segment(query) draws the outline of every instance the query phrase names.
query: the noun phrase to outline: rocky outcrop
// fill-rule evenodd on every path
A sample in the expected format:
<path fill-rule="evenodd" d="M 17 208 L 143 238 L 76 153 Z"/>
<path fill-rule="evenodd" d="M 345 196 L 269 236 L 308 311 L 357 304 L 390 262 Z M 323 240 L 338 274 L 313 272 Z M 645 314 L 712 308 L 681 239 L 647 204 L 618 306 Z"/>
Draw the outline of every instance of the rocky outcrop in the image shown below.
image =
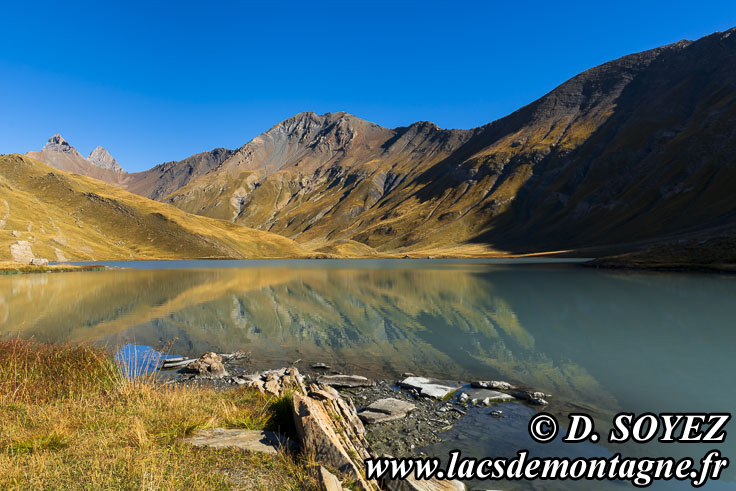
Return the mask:
<path fill-rule="evenodd" d="M 236 383 L 241 383 L 247 387 L 255 388 L 260 392 L 266 394 L 281 396 L 288 392 L 296 390 L 304 391 L 304 378 L 295 367 L 276 369 L 239 377 Z"/>
<path fill-rule="evenodd" d="M 116 159 L 112 157 L 106 149 L 98 145 L 90 154 L 87 158 L 89 162 L 98 167 L 116 172 L 124 172 L 123 168 L 118 163 Z"/>
<path fill-rule="evenodd" d="M 60 135 L 55 133 L 39 152 L 27 152 L 27 156 L 38 160 L 54 168 L 87 176 L 115 185 L 124 187 L 127 180 L 127 173 L 122 169 L 114 158 L 102 147 L 98 147 L 86 158 L 73 146 Z"/>
<path fill-rule="evenodd" d="M 364 436 L 365 430 L 351 402 L 345 401 L 334 389 L 312 384 L 308 389 L 308 394 L 293 393 L 293 409 L 295 425 L 304 449 L 309 455 L 313 455 L 316 461 L 335 469 L 352 479 L 358 488 L 364 490 L 375 490 L 379 489 L 375 482 L 365 480 L 362 468 L 362 461 L 370 456 L 367 442 Z"/>

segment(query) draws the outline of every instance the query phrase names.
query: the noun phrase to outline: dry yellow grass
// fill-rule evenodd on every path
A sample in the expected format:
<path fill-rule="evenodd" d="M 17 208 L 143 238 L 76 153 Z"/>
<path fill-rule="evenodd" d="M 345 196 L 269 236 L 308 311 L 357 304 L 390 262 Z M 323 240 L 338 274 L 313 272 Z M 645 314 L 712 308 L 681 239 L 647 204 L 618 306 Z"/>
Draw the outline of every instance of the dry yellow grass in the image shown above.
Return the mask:
<path fill-rule="evenodd" d="M 38 161 L 18 155 L 0 156 L 0 260 L 11 259 L 10 246 L 21 241 L 28 242 L 35 255 L 55 261 L 76 260 L 229 258 L 303 258 L 311 255 L 292 240 L 278 235 L 245 227 L 228 222 L 189 214 L 169 205 L 143 198 L 91 178 L 54 169 Z"/>
<path fill-rule="evenodd" d="M 181 439 L 196 429 L 214 427 L 260 429 L 279 426 L 278 401 L 253 392 L 238 389 L 219 391 L 209 388 L 161 387 L 146 379 L 132 381 L 121 377 L 117 368 L 105 353 L 88 347 L 67 345 L 43 345 L 16 340 L 0 343 L 0 411 L 4 418 L 0 431 L 0 487 L 4 489 L 183 489 L 196 488 L 219 489 L 317 489 L 307 460 L 282 453 L 274 457 L 229 450 L 198 449 L 182 443 Z"/>

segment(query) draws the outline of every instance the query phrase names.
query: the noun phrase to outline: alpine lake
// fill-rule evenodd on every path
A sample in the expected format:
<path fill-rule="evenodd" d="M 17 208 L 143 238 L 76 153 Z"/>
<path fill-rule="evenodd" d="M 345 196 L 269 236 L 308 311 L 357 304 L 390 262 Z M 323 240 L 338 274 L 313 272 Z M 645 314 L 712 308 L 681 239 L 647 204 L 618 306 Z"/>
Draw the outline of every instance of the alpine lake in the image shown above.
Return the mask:
<path fill-rule="evenodd" d="M 736 438 L 720 444 L 665 443 L 606 443 L 606 436 L 616 413 L 730 412 L 735 405 L 736 275 L 615 271 L 586 268 L 572 260 L 528 259 L 487 259 L 483 260 L 284 260 L 128 262 L 100 263 L 119 268 L 106 271 L 0 276 L 0 337 L 23 337 L 45 342 L 89 342 L 116 350 L 129 345 L 151 346 L 178 355 L 196 357 L 207 351 L 227 353 L 242 349 L 249 353 L 249 369 L 280 368 L 300 359 L 300 367 L 322 362 L 336 371 L 396 382 L 404 372 L 453 381 L 502 380 L 521 384 L 553 395 L 544 411 L 555 415 L 564 429 L 570 412 L 591 414 L 602 437 L 599 443 L 533 442 L 527 430 L 530 417 L 542 409 L 517 402 L 499 404 L 505 416 L 493 418 L 488 407 L 470 407 L 462 419 L 442 435 L 443 442 L 415 450 L 446 458 L 449 450 L 460 449 L 464 457 L 513 457 L 523 448 L 533 456 L 602 456 L 693 457 L 697 462 L 714 447 L 727 457 L 736 456 Z M 469 489 L 550 488 L 552 483 L 469 483 Z M 736 489 L 736 464 L 726 468 L 719 481 L 707 481 L 707 489 Z M 559 482 L 559 489 L 623 488 L 630 484 Z M 655 483 L 654 489 L 689 488 L 689 482 Z"/>

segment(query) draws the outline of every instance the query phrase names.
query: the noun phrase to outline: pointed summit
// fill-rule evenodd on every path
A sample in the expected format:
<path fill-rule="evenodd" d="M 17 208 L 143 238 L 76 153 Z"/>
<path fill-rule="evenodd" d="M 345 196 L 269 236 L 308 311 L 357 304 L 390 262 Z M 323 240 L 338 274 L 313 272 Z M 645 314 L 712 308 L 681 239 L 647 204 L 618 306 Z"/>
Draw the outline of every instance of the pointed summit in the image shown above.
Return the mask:
<path fill-rule="evenodd" d="M 97 146 L 90 154 L 87 159 L 90 163 L 98 167 L 118 172 L 124 172 L 123 168 L 118 163 L 115 158 L 113 158 L 107 150 L 101 146 Z"/>
<path fill-rule="evenodd" d="M 42 151 L 48 151 L 68 153 L 81 156 L 77 150 L 72 146 L 58 133 L 53 135 L 43 147 Z"/>

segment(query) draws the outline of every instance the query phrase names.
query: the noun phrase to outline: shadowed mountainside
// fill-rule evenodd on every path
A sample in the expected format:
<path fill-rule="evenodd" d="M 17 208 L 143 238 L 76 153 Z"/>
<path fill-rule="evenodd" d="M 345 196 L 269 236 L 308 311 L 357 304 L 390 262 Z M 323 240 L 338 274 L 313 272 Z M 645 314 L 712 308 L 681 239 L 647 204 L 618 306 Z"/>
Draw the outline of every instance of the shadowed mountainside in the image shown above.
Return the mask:
<path fill-rule="evenodd" d="M 206 217 L 190 215 L 172 206 L 143 198 L 97 180 L 51 168 L 40 162 L 18 155 L 0 156 L 0 259 L 11 259 L 13 250 L 59 261 L 164 258 L 176 259 L 195 258 L 298 257 L 307 257 L 308 253 L 294 242 L 281 236 Z"/>
<path fill-rule="evenodd" d="M 448 247 L 470 241 L 512 251 L 566 249 L 656 239 L 733 227 L 736 208 L 728 183 L 736 181 L 736 37 L 733 30 L 690 42 L 686 41 L 622 58 L 583 72 L 537 101 L 494 123 L 472 130 L 442 130 L 428 122 L 391 130 L 343 113 L 319 115 L 303 113 L 286 120 L 242 147 L 218 168 L 168 196 L 165 200 L 189 212 L 217 217 L 272 231 L 316 247 L 347 239 L 383 251 L 404 251 Z"/>
<path fill-rule="evenodd" d="M 144 196 L 170 203 L 187 212 L 226 220 L 289 237 L 311 249 L 331 252 L 356 251 L 365 256 L 377 253 L 441 253 L 474 244 L 477 248 L 519 252 L 607 247 L 620 251 L 653 242 L 691 236 L 729 235 L 734 232 L 736 209 L 729 184 L 736 181 L 736 28 L 732 30 L 627 56 L 580 73 L 538 100 L 497 121 L 473 130 L 444 130 L 427 121 L 389 130 L 343 112 L 323 114 L 301 113 L 282 122 L 235 151 L 218 149 L 180 161 L 162 164 L 146 172 L 126 175 L 117 184 Z"/>

